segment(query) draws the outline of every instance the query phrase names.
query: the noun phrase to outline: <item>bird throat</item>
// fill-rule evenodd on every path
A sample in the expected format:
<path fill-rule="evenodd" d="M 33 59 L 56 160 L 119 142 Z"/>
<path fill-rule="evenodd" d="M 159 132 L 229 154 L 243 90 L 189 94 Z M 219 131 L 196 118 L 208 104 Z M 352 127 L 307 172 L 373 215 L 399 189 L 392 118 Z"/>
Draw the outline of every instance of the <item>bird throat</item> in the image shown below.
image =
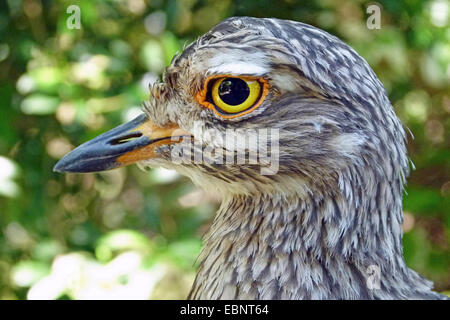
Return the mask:
<path fill-rule="evenodd" d="M 205 246 L 199 258 L 200 263 L 197 276 L 188 299 L 381 299 L 429 297 L 431 284 L 406 266 L 403 259 L 401 241 L 401 226 L 402 220 L 401 193 L 392 195 L 391 203 L 381 203 L 376 199 L 380 193 L 394 193 L 392 182 L 379 184 L 373 195 L 357 199 L 342 192 L 326 196 L 322 194 L 305 197 L 273 195 L 267 196 L 235 196 L 223 202 L 205 239 Z"/>

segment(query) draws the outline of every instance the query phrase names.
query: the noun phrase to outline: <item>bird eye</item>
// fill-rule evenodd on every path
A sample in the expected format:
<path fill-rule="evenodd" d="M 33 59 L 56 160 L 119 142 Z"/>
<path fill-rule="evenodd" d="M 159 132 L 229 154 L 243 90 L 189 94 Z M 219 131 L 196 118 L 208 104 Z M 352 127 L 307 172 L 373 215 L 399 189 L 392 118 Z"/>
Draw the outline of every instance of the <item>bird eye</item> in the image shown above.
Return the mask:
<path fill-rule="evenodd" d="M 238 78 L 225 78 L 223 79 L 219 79 L 214 82 L 211 93 L 214 104 L 224 112 L 227 113 L 237 113 L 246 110 L 254 104 L 260 95 L 261 87 L 257 80 L 245 80 Z"/>
<path fill-rule="evenodd" d="M 259 78 L 224 76 L 218 77 L 216 76 L 206 80 L 203 90 L 196 95 L 197 101 L 204 106 L 215 111 L 220 116 L 224 118 L 234 118 L 248 113 L 254 110 L 261 104 L 268 92 L 268 84 L 266 80 Z"/>

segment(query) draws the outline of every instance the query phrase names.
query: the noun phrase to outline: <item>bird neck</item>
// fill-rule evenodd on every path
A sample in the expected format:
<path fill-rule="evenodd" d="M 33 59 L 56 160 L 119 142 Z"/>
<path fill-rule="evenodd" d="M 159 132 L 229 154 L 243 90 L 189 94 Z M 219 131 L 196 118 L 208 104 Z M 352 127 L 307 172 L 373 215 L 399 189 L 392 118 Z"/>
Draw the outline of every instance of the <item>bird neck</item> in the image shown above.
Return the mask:
<path fill-rule="evenodd" d="M 223 202 L 211 227 L 205 238 L 205 246 L 200 257 L 200 267 L 189 298 L 226 299 L 325 299 L 329 298 L 346 299 L 400 298 L 402 289 L 414 287 L 413 292 L 429 290 L 430 284 L 405 266 L 402 254 L 401 236 L 402 212 L 402 181 L 379 181 L 371 191 L 341 184 L 338 192 L 315 194 L 307 196 L 266 195 L 250 196 L 233 196 Z"/>

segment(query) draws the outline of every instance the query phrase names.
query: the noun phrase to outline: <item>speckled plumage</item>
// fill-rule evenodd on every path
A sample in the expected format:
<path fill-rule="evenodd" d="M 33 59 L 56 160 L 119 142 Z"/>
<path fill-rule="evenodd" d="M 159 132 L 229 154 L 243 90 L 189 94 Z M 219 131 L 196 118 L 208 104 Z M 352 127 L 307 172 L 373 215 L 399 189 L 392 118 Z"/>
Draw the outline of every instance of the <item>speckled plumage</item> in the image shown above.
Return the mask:
<path fill-rule="evenodd" d="M 198 299 L 428 299 L 444 297 L 430 290 L 433 284 L 406 267 L 402 251 L 402 193 L 409 166 L 405 145 L 405 134 L 382 85 L 367 63 L 352 49 L 334 36 L 308 25 L 292 21 L 238 17 L 223 21 L 175 57 L 166 71 L 163 82 L 151 87 L 151 98 L 144 108 L 149 119 L 160 126 L 176 123 L 204 144 L 211 144 L 229 154 L 237 151 L 228 148 L 215 134 L 196 136 L 194 132 L 199 128 L 220 133 L 228 129 L 276 128 L 280 130 L 279 155 L 279 169 L 277 175 L 261 175 L 258 164 L 174 164 L 169 157 L 174 144 L 158 148 L 160 158 L 143 161 L 142 166 L 161 166 L 175 170 L 190 177 L 196 184 L 223 197 L 222 204 L 205 239 L 197 276 L 189 298 Z M 216 74 L 263 76 L 271 85 L 270 94 L 257 110 L 242 117 L 225 120 L 198 104 L 193 97 L 207 77 Z M 377 266 L 381 272 L 379 289 L 370 289 L 367 284 L 369 266 Z"/>

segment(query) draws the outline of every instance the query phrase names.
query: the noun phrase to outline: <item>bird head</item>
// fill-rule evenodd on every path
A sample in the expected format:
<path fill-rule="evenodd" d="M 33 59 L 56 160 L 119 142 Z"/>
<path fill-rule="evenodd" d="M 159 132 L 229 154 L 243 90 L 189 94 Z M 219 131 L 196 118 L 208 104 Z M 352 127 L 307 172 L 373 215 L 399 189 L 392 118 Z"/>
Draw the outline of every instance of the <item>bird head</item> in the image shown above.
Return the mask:
<path fill-rule="evenodd" d="M 59 161 L 54 170 L 61 172 L 88 172 L 108 170 L 136 162 L 142 166 L 159 166 L 175 170 L 189 177 L 198 185 L 231 193 L 273 192 L 277 189 L 288 193 L 302 185 L 307 189 L 332 189 L 339 184 L 341 172 L 348 172 L 350 168 L 373 171 L 373 176 L 399 176 L 407 166 L 403 129 L 393 110 L 382 85 L 367 63 L 351 48 L 335 37 L 321 30 L 299 22 L 245 17 L 234 17 L 223 21 L 175 56 L 163 75 L 162 82 L 150 86 L 150 99 L 145 103 L 142 115 L 81 145 Z"/>

